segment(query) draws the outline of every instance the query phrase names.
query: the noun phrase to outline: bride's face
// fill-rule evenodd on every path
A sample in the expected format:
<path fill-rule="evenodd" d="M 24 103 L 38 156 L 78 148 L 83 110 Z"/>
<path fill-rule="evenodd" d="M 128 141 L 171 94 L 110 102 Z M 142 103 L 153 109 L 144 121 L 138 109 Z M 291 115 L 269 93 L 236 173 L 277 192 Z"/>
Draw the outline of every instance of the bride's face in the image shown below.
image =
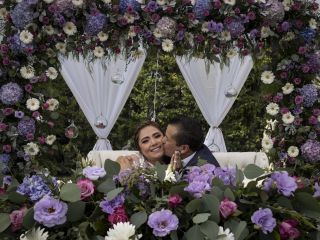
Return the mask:
<path fill-rule="evenodd" d="M 164 136 L 162 132 L 160 130 L 153 126 L 146 126 L 146 127 L 140 130 L 138 142 L 139 144 L 140 150 L 142 154 L 149 162 L 154 163 L 158 161 L 161 161 L 163 156 L 164 156 L 164 150 L 162 140 Z"/>

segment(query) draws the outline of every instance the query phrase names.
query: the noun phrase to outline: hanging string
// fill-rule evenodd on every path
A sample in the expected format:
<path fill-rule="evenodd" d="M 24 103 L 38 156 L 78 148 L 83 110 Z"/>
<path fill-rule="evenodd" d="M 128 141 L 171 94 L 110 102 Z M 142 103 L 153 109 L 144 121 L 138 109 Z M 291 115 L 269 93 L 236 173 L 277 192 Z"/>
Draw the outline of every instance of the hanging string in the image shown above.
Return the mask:
<path fill-rule="evenodd" d="M 154 74 L 154 92 L 153 107 L 153 111 L 151 121 L 155 121 L 156 119 L 156 109 L 157 97 L 156 99 L 157 95 L 157 82 L 160 77 L 160 75 L 158 71 L 159 67 L 159 52 L 157 52 L 157 53 L 156 70 Z"/>

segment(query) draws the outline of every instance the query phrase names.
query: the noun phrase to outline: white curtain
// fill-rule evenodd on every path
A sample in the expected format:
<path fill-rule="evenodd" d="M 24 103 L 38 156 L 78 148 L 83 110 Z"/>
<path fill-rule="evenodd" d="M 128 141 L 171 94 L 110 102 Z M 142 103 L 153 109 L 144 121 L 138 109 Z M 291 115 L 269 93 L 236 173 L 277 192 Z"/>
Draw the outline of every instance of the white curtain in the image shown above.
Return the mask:
<path fill-rule="evenodd" d="M 248 76 L 252 68 L 253 64 L 252 58 L 248 56 L 241 60 L 238 56 L 234 56 L 230 60 L 229 66 L 224 66 L 222 69 L 219 63 L 208 63 L 208 62 L 203 59 L 193 58 L 189 59 L 185 57 L 176 57 L 176 61 L 203 115 L 210 126 L 210 128 L 205 139 L 205 143 L 213 153 L 214 151 L 227 152 L 222 132 L 219 126 L 232 106 L 236 98 Z"/>
<path fill-rule="evenodd" d="M 141 57 L 135 60 L 126 61 L 124 57 L 119 57 L 108 60 L 96 60 L 90 63 L 81 56 L 77 59 L 72 56 L 59 58 L 61 65 L 61 74 L 69 87 L 98 138 L 93 150 L 112 150 L 112 146 L 107 138 L 125 103 L 134 85 L 145 59 L 145 52 Z M 121 84 L 114 83 L 115 76 L 123 76 L 124 82 Z M 96 123 L 100 123 L 107 126 L 103 127 Z"/>

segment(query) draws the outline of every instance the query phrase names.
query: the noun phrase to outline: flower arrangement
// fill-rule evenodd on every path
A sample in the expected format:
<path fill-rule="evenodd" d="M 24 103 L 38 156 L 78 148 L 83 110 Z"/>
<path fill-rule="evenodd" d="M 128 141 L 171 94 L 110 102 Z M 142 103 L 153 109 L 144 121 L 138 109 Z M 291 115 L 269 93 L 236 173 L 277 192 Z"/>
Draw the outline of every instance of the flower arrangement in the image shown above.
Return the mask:
<path fill-rule="evenodd" d="M 211 239 L 223 238 L 229 240 L 236 239 L 317 239 L 320 233 L 319 227 L 320 223 L 320 185 L 290 176 L 285 170 L 268 173 L 254 165 L 248 165 L 243 172 L 235 168 L 222 168 L 209 164 L 191 167 L 183 174 L 175 173 L 176 179 L 166 177 L 173 172 L 166 170 L 167 166 L 158 164 L 154 167 L 133 169 L 119 172 L 119 164 L 108 159 L 105 163 L 105 169 L 87 166 L 81 171 L 76 172 L 73 179 L 74 183 L 59 183 L 49 176 L 36 174 L 28 178 L 21 184 L 17 184 L 14 180 L 7 182 L 0 196 L 3 202 L 15 201 L 14 210 L 0 214 L 0 221 L 5 224 L 0 227 L 0 236 L 20 236 L 20 239 L 34 239 L 30 236 L 39 236 L 35 239 L 57 239 L 59 234 L 72 239 L 86 238 L 111 239 Z M 250 180 L 245 188 L 243 183 L 244 175 Z"/>

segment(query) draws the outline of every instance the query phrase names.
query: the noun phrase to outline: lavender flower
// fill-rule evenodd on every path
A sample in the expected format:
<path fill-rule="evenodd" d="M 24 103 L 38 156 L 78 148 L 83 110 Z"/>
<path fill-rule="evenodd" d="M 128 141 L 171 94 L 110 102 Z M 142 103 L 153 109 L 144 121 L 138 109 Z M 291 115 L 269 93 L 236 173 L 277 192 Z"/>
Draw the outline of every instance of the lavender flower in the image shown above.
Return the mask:
<path fill-rule="evenodd" d="M 320 161 L 320 144 L 318 141 L 309 139 L 301 146 L 301 151 L 302 155 L 306 160 L 307 161 L 311 163 L 315 163 Z"/>
<path fill-rule="evenodd" d="M 22 99 L 23 95 L 23 89 L 16 83 L 10 82 L 1 86 L 0 91 L 0 99 L 3 104 L 8 105 L 13 105 L 20 101 Z"/>
<path fill-rule="evenodd" d="M 306 28 L 300 32 L 300 34 L 306 42 L 310 42 L 311 41 L 315 38 L 316 34 L 316 30 L 314 29 L 308 28 Z"/>
<path fill-rule="evenodd" d="M 195 3 L 194 7 L 194 11 L 196 16 L 196 18 L 201 19 L 205 18 L 206 17 L 205 14 L 206 10 L 208 12 L 212 7 L 212 5 L 210 1 L 206 0 L 197 0 Z"/>
<path fill-rule="evenodd" d="M 22 29 L 28 24 L 32 21 L 35 16 L 35 15 L 30 6 L 26 1 L 21 1 L 23 2 L 19 2 L 11 12 L 10 16 L 11 16 L 13 24 L 17 27 L 17 28 Z"/>
<path fill-rule="evenodd" d="M 302 88 L 298 90 L 299 92 L 303 97 L 303 103 L 305 107 L 312 107 L 314 103 L 318 100 L 318 92 L 316 87 L 312 84 L 307 84 L 302 87 Z"/>
<path fill-rule="evenodd" d="M 157 10 L 158 6 L 158 4 L 154 1 L 149 1 L 146 8 L 151 12 L 155 12 Z"/>
<path fill-rule="evenodd" d="M 309 72 L 312 73 L 319 73 L 320 71 L 320 54 L 317 54 L 316 53 L 308 55 L 308 59 L 307 63 L 310 69 Z"/>
<path fill-rule="evenodd" d="M 34 219 L 38 222 L 47 227 L 52 227 L 58 225 L 64 224 L 66 221 L 66 214 L 68 210 L 68 208 L 67 204 L 59 200 L 52 197 L 47 196 L 38 201 L 34 206 Z"/>
<path fill-rule="evenodd" d="M 15 117 L 20 119 L 24 117 L 24 112 L 20 111 L 15 111 L 14 115 Z"/>
<path fill-rule="evenodd" d="M 10 161 L 10 155 L 5 153 L 4 154 L 0 154 L 0 171 L 4 174 L 9 170 L 8 166 Z"/>
<path fill-rule="evenodd" d="M 7 185 L 11 185 L 12 181 L 12 176 L 6 175 L 8 176 L 4 176 L 3 179 L 3 183 Z"/>
<path fill-rule="evenodd" d="M 34 175 L 30 177 L 27 176 L 25 177 L 22 183 L 18 186 L 17 191 L 20 194 L 28 196 L 32 201 L 36 201 L 46 195 L 50 195 L 51 193 L 51 191 L 44 181 L 40 176 Z"/>
<path fill-rule="evenodd" d="M 313 197 L 318 198 L 316 197 L 320 197 L 320 187 L 318 183 L 315 183 L 314 187 L 315 191 L 313 195 Z"/>
<path fill-rule="evenodd" d="M 35 120 L 31 118 L 27 117 L 23 117 L 18 123 L 18 134 L 22 136 L 27 137 L 29 135 L 34 135 L 35 131 Z"/>
<path fill-rule="evenodd" d="M 159 237 L 163 237 L 167 235 L 172 231 L 177 230 L 179 222 L 177 216 L 173 214 L 170 210 L 166 210 L 162 209 L 161 211 L 157 211 L 153 213 L 149 216 L 147 224 L 148 224 L 148 226 L 152 228 L 154 236 Z"/>
<path fill-rule="evenodd" d="M 98 34 L 103 28 L 106 22 L 107 18 L 104 14 L 97 12 L 99 13 L 96 13 L 92 14 L 87 17 L 87 23 L 85 28 L 85 32 L 89 35 L 93 36 Z"/>
<path fill-rule="evenodd" d="M 198 180 L 190 182 L 188 186 L 184 188 L 185 189 L 183 190 L 188 192 L 196 198 L 198 198 L 202 197 L 205 192 L 210 190 L 211 189 L 210 184 L 209 185 L 205 178 L 204 177 L 204 181 L 200 181 Z"/>
<path fill-rule="evenodd" d="M 134 0 L 120 0 L 119 7 L 121 13 L 123 13 L 130 7 L 136 11 L 138 11 L 140 8 L 140 3 L 138 1 Z"/>
<path fill-rule="evenodd" d="M 236 184 L 236 170 L 235 168 L 231 168 L 221 167 L 223 168 L 217 167 L 214 171 L 214 175 L 220 179 L 220 180 L 224 182 L 225 185 L 230 185 L 235 186 Z"/>
<path fill-rule="evenodd" d="M 272 232 L 276 225 L 276 220 L 277 219 L 273 218 L 272 211 L 268 208 L 262 209 L 260 208 L 259 210 L 255 211 L 251 217 L 251 221 L 255 224 L 262 229 L 263 233 L 267 234 L 268 232 Z"/>
<path fill-rule="evenodd" d="M 106 171 L 102 168 L 96 166 L 90 167 L 92 166 L 89 166 L 83 169 L 83 175 L 91 180 L 96 180 L 101 177 L 104 177 L 106 175 Z"/>
<path fill-rule="evenodd" d="M 120 207 L 124 204 L 125 198 L 124 194 L 118 194 L 115 198 L 110 201 L 106 198 L 105 199 L 105 200 L 100 202 L 99 206 L 101 207 L 102 211 L 109 214 L 113 214 L 115 210 L 116 209 Z"/>
<path fill-rule="evenodd" d="M 240 36 L 245 30 L 244 26 L 243 25 L 240 21 L 233 20 L 230 24 L 227 24 L 227 28 L 230 33 L 232 37 L 236 38 Z"/>
<path fill-rule="evenodd" d="M 264 184 L 264 190 L 269 191 L 274 182 L 279 192 L 279 193 L 283 194 L 283 195 L 288 197 L 292 195 L 293 193 L 297 188 L 298 187 L 296 182 L 294 178 L 289 176 L 288 173 L 289 172 L 283 171 L 281 172 L 274 172 L 271 176 L 271 178 L 267 180 Z M 272 179 L 272 183 L 271 181 Z"/>

